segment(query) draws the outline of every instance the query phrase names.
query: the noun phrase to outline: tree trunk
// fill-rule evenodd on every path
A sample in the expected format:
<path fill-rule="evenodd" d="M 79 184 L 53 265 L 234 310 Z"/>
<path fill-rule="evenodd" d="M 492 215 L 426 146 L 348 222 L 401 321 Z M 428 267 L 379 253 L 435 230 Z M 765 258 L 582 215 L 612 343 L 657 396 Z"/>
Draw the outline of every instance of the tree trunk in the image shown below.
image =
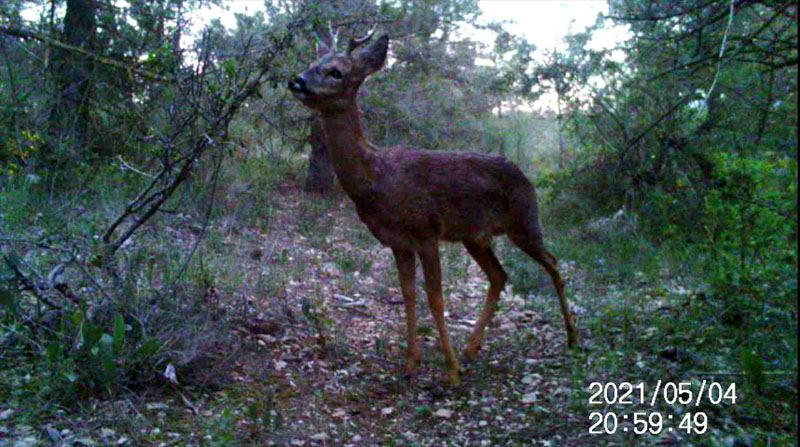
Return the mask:
<path fill-rule="evenodd" d="M 50 119 L 51 129 L 72 140 L 73 147 L 83 147 L 87 144 L 90 117 L 89 112 L 89 101 L 92 65 L 91 61 L 79 53 L 59 50 L 55 54 L 55 81 L 58 89 Z M 91 0 L 67 0 L 67 7 L 64 20 L 63 41 L 70 45 L 92 51 L 94 36 L 96 28 L 95 3 Z"/>
<path fill-rule="evenodd" d="M 313 193 L 326 194 L 330 192 L 333 186 L 334 178 L 333 167 L 331 162 L 325 137 L 320 119 L 316 116 L 312 122 L 309 140 L 311 147 L 308 174 L 305 185 L 305 191 Z"/>

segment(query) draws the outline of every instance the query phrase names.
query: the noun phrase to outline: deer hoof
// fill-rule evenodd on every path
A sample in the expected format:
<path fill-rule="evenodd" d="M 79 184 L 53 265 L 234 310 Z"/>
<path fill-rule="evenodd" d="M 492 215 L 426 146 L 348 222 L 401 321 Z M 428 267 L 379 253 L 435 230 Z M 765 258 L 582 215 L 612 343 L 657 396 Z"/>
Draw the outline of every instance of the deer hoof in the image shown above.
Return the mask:
<path fill-rule="evenodd" d="M 572 332 L 568 334 L 568 337 L 567 344 L 569 348 L 573 348 L 577 346 L 578 346 L 578 336 L 576 332 Z"/>
<path fill-rule="evenodd" d="M 474 346 L 469 345 L 462 353 L 462 356 L 466 359 L 472 359 L 476 357 L 479 352 L 481 348 L 481 346 L 480 345 Z"/>
<path fill-rule="evenodd" d="M 417 369 L 419 361 L 417 358 L 410 357 L 406 359 L 406 363 L 403 374 L 403 378 L 409 380 L 413 379 L 417 377 Z"/>
<path fill-rule="evenodd" d="M 447 371 L 447 372 L 444 378 L 444 383 L 448 386 L 455 387 L 460 386 L 461 382 L 460 377 L 458 371 Z"/>
<path fill-rule="evenodd" d="M 415 371 L 404 370 L 402 375 L 402 379 L 409 381 L 415 380 L 417 376 L 417 372 Z"/>

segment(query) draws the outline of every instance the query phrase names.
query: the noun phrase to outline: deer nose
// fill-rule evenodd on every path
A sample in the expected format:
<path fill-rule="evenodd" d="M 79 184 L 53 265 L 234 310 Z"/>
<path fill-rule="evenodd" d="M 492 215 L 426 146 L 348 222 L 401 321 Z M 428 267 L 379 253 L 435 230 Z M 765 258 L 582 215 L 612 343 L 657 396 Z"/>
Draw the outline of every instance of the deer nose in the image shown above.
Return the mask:
<path fill-rule="evenodd" d="M 300 92 L 305 90 L 305 82 L 302 78 L 302 77 L 299 76 L 294 79 L 289 81 L 287 86 L 289 90 L 297 92 Z"/>

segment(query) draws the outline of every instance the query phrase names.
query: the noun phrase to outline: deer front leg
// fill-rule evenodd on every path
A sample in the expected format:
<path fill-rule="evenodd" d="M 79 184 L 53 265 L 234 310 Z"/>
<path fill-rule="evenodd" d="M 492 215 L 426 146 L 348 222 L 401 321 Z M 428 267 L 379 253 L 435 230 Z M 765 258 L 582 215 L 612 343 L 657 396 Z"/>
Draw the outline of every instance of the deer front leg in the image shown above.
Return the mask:
<path fill-rule="evenodd" d="M 420 350 L 417 341 L 416 316 L 415 310 L 416 306 L 415 279 L 415 255 L 413 251 L 409 251 L 393 249 L 405 306 L 407 338 L 407 351 L 404 375 L 408 378 L 412 378 L 416 376 L 417 369 L 420 357 Z"/>
<path fill-rule="evenodd" d="M 447 369 L 445 380 L 449 385 L 456 385 L 460 384 L 459 372 L 459 362 L 452 349 L 448 331 L 444 317 L 444 304 L 442 295 L 441 276 L 441 271 L 438 248 L 438 241 L 432 240 L 424 245 L 419 252 L 425 278 L 429 306 L 435 323 L 439 332 L 441 348 L 445 357 Z"/>

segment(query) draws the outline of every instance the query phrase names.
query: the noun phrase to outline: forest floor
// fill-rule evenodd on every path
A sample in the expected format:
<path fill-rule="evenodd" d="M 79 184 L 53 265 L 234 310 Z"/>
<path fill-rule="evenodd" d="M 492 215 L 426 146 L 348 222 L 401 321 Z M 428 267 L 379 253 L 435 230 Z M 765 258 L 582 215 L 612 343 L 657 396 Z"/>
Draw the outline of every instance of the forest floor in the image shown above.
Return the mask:
<path fill-rule="evenodd" d="M 249 243 L 234 237 L 241 264 L 250 265 L 250 284 L 258 284 L 258 275 L 269 275 L 272 294 L 251 297 L 254 309 L 261 309 L 253 338 L 259 347 L 251 357 L 239 359 L 233 373 L 239 395 L 233 399 L 259 399 L 251 385 L 263 388 L 257 392 L 271 398 L 273 433 L 258 432 L 265 426 L 252 426 L 253 435 L 280 445 L 382 446 L 419 445 L 530 445 L 536 441 L 578 440 L 586 436 L 587 415 L 570 414 L 572 381 L 565 362 L 568 355 L 564 330 L 559 313 L 546 313 L 506 288 L 483 350 L 475 362 L 463 365 L 463 386 L 453 389 L 441 384 L 444 364 L 422 286 L 422 272 L 418 265 L 419 326 L 423 363 L 415 381 L 402 378 L 405 343 L 404 310 L 391 251 L 379 245 L 357 218 L 353 204 L 344 197 L 316 198 L 287 187 L 274 203 L 275 209 L 267 234 L 252 233 Z M 442 245 L 443 282 L 447 298 L 447 321 L 456 347 L 463 347 L 484 302 L 488 284 L 484 274 L 460 245 Z M 209 401 L 220 410 L 231 400 L 229 389 Z M 541 296 L 526 299 L 556 299 L 551 285 L 545 282 Z M 570 277 L 569 263 L 562 263 L 562 271 Z M 283 285 L 275 292 L 275 279 Z"/>
<path fill-rule="evenodd" d="M 244 315 L 233 329 L 242 341 L 234 352 L 221 352 L 222 364 L 193 374 L 192 383 L 205 382 L 204 386 L 162 385 L 83 406 L 78 413 L 59 411 L 48 422 L 7 428 L 0 419 L 0 446 L 75 445 L 229 446 L 238 445 L 319 446 L 492 446 L 703 445 L 713 435 L 725 445 L 751 445 L 724 434 L 731 431 L 712 424 L 732 420 L 736 404 L 714 408 L 706 435 L 690 434 L 678 430 L 678 421 L 664 422 L 657 434 L 634 435 L 631 420 L 623 421 L 623 414 L 651 410 L 648 402 L 624 406 L 590 405 L 590 383 L 643 382 L 654 387 L 656 378 L 671 379 L 676 372 L 670 367 L 683 350 L 667 343 L 649 352 L 616 351 L 617 338 L 598 339 L 591 328 L 615 326 L 619 320 L 597 321 L 607 302 L 642 297 L 639 311 L 666 316 L 691 302 L 692 293 L 683 286 L 684 280 L 666 272 L 657 286 L 635 275 L 623 285 L 604 284 L 573 260 L 561 259 L 560 268 L 567 281 L 572 307 L 582 334 L 581 347 L 569 351 L 552 284 L 543 273 L 534 279 L 535 286 L 522 294 L 507 286 L 478 358 L 462 365 L 462 386 L 446 387 L 442 383 L 444 364 L 418 272 L 419 320 L 423 360 L 417 379 L 402 379 L 405 335 L 404 310 L 391 251 L 380 246 L 357 219 L 353 204 L 343 196 L 321 198 L 303 194 L 293 184 L 273 194 L 267 220 L 237 219 L 237 208 L 213 223 L 208 240 L 198 254 L 215 276 L 205 298 L 211 313 Z M 441 245 L 448 323 L 456 350 L 462 348 L 483 305 L 488 284 L 483 273 L 460 245 Z M 619 414 L 619 428 L 614 436 L 588 433 L 596 421 L 592 412 Z M 663 337 L 655 326 L 621 326 L 619 332 L 642 331 L 638 336 L 654 344 Z M 522 255 L 500 240 L 496 247 L 502 262 Z M 610 355 L 617 355 L 616 363 L 597 366 Z M 665 412 L 672 408 L 659 401 L 654 409 Z M 594 327 L 582 320 L 595 314 Z M 178 366 L 177 384 L 186 379 Z M 185 233 L 187 250 L 194 240 Z M 726 377 L 725 386 L 739 379 Z"/>

